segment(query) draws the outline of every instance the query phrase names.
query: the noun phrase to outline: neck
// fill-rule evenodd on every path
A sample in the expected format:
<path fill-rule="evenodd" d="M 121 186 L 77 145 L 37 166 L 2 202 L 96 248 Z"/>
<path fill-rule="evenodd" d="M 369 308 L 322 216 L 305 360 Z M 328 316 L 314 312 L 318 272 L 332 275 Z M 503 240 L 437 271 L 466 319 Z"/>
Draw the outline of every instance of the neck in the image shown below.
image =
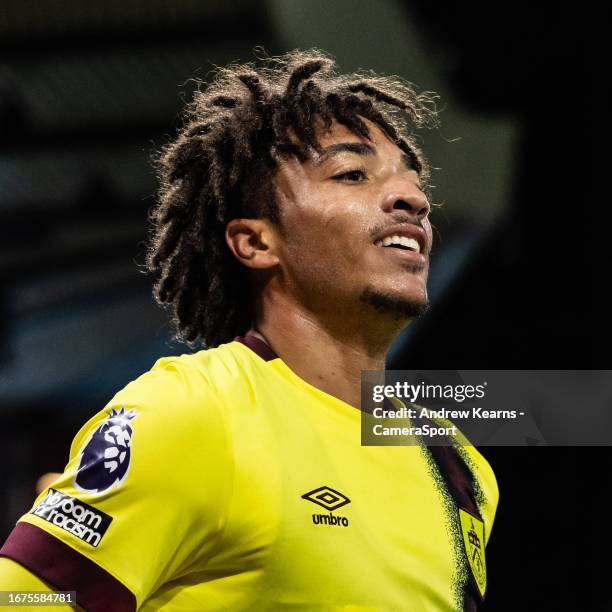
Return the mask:
<path fill-rule="evenodd" d="M 360 407 L 361 377 L 362 370 L 384 370 L 386 355 L 390 345 L 397 335 L 406 325 L 406 321 L 384 315 L 365 305 L 357 307 L 356 312 L 349 313 L 336 311 L 316 316 L 282 296 L 268 296 L 262 302 L 259 315 L 249 333 L 267 342 L 277 355 L 301 378 L 315 387 L 355 407 Z"/>

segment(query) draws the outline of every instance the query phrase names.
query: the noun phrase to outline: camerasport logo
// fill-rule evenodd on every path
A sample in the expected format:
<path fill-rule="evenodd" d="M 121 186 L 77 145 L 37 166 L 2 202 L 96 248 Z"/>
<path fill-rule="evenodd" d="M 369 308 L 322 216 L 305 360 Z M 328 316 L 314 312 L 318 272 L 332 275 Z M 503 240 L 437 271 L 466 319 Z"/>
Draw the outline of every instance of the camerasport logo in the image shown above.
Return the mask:
<path fill-rule="evenodd" d="M 94 547 L 97 547 L 112 521 L 112 517 L 73 497 L 50 488 L 46 496 L 34 508 L 31 513 L 61 528 Z"/>
<path fill-rule="evenodd" d="M 134 409 L 127 411 L 123 405 L 119 410 L 112 409 L 107 417 L 93 434 L 85 446 L 81 453 L 79 466 L 74 481 L 77 488 L 82 491 L 100 493 L 118 486 L 125 478 L 129 469 L 131 457 L 131 440 L 133 433 L 132 420 L 138 415 Z"/>
<path fill-rule="evenodd" d="M 315 525 L 327 525 L 348 527 L 349 523 L 348 517 L 334 515 L 332 512 L 350 503 L 350 499 L 338 491 L 327 486 L 322 486 L 301 496 L 302 498 L 318 505 L 329 511 L 329 514 L 312 514 L 312 520 Z"/>

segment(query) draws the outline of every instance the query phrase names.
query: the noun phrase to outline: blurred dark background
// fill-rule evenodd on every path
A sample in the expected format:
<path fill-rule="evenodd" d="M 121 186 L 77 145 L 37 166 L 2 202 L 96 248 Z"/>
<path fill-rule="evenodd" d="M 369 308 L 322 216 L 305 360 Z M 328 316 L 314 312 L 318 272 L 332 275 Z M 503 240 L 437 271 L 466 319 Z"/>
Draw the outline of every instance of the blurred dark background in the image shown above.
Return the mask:
<path fill-rule="evenodd" d="M 603 72 L 593 16 L 586 6 L 527 3 L 476 5 L 390 0 L 231 0 L 108 0 L 104 2 L 1 0 L 0 5 L 0 402 L 2 465 L 0 540 L 5 538 L 18 516 L 30 507 L 37 476 L 64 468 L 71 439 L 82 423 L 101 408 L 118 389 L 150 367 L 158 357 L 190 350 L 170 340 L 170 328 L 150 296 L 151 280 L 141 272 L 147 211 L 154 202 L 155 178 L 148 160 L 175 131 L 178 113 L 195 88 L 193 77 L 204 79 L 214 65 L 253 60 L 253 47 L 263 45 L 269 54 L 316 45 L 336 55 L 342 69 L 367 68 L 400 75 L 442 96 L 442 129 L 421 136 L 434 167 L 437 233 L 431 273 L 432 310 L 397 342 L 389 357 L 389 367 L 444 369 L 609 369 L 607 311 L 603 304 L 607 263 L 605 227 L 597 208 L 603 196 L 600 179 Z M 502 496 L 488 552 L 488 610 L 612 610 L 602 560 L 610 547 L 605 499 L 611 461 L 609 448 L 483 448 L 496 471 Z"/>

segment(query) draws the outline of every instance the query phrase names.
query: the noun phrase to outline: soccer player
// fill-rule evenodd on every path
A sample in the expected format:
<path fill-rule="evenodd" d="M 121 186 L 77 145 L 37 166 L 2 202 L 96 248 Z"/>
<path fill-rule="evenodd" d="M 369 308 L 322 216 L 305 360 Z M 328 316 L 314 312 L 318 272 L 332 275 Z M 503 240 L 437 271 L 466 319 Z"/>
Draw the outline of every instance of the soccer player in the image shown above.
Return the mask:
<path fill-rule="evenodd" d="M 428 166 L 408 131 L 436 119 L 431 98 L 398 79 L 366 74 L 337 75 L 333 61 L 320 51 L 293 52 L 258 69 L 248 64 L 221 69 L 210 86 L 196 94 L 180 133 L 159 158 L 162 187 L 152 220 L 147 266 L 160 275 L 154 288 L 157 301 L 170 309 L 180 338 L 207 348 L 183 356 L 158 359 L 151 370 L 126 386 L 76 435 L 65 472 L 38 497 L 32 510 L 22 517 L 2 549 L 0 589 L 76 591 L 79 605 L 88 610 L 476 610 L 486 593 L 485 545 L 490 536 L 498 495 L 493 471 L 477 450 L 449 439 L 449 446 L 360 446 L 360 371 L 383 370 L 387 349 L 400 332 L 427 308 L 426 284 L 432 239 L 427 190 Z"/>

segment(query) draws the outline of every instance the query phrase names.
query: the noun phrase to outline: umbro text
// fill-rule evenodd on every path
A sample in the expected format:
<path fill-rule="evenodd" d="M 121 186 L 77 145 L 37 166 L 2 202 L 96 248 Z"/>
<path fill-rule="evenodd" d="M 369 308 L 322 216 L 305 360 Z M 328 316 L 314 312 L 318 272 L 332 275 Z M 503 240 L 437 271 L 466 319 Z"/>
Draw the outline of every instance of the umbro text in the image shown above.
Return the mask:
<path fill-rule="evenodd" d="M 348 518 L 339 516 L 335 516 L 330 513 L 328 514 L 313 514 L 312 517 L 313 523 L 316 525 L 323 525 L 342 526 L 346 527 L 350 524 Z"/>

